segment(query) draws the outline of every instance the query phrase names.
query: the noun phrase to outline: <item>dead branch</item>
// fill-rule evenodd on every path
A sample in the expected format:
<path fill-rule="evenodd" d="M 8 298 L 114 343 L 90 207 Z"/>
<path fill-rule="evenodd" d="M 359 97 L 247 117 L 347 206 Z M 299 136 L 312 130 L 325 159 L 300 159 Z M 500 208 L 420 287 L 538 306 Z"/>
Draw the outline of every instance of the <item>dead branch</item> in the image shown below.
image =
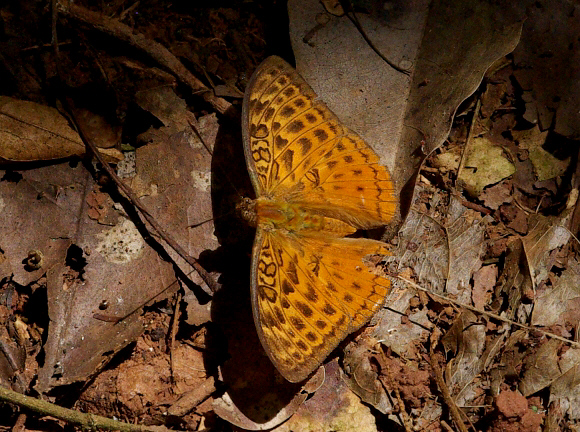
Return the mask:
<path fill-rule="evenodd" d="M 60 3 L 60 12 L 64 15 L 90 26 L 117 39 L 123 41 L 145 53 L 160 65 L 174 74 L 179 80 L 190 88 L 193 93 L 197 93 L 219 113 L 236 116 L 230 109 L 232 105 L 224 99 L 217 96 L 187 69 L 183 63 L 161 44 L 153 40 L 146 38 L 143 34 L 135 32 L 133 29 L 117 20 L 109 18 L 101 14 L 68 2 L 66 4 Z"/>

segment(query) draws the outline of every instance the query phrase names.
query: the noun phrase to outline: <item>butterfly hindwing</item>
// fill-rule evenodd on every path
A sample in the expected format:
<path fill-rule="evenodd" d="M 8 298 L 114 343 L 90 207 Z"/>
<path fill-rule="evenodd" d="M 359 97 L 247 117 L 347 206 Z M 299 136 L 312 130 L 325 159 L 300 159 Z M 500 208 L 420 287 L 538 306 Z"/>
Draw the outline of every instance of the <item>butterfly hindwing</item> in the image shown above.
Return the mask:
<path fill-rule="evenodd" d="M 363 258 L 370 254 L 387 253 L 382 243 L 373 240 L 344 238 L 323 238 L 319 236 L 281 235 L 276 231 L 268 232 L 258 229 L 253 252 L 252 267 L 252 299 L 255 323 L 261 341 L 274 364 L 284 377 L 290 381 L 295 382 L 305 379 L 334 349 L 345 337 L 365 324 L 381 306 L 390 285 L 388 280 L 371 273 L 363 263 Z"/>

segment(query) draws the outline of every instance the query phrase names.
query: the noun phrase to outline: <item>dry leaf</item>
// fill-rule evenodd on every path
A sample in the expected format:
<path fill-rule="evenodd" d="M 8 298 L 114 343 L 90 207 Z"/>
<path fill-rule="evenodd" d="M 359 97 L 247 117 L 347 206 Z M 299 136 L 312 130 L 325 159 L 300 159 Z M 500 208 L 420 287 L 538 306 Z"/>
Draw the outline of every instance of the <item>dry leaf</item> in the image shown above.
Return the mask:
<path fill-rule="evenodd" d="M 410 3 L 399 3 L 389 8 L 368 6 L 368 13 L 356 13 L 361 26 L 380 52 L 401 68 L 413 70 L 412 79 L 388 65 L 368 44 L 348 18 L 329 15 L 330 19 L 322 28 L 317 21 L 317 15 L 327 13 L 321 3 L 307 0 L 293 0 L 288 3 L 291 39 L 298 71 L 344 123 L 362 136 L 382 158 L 386 166 L 392 170 L 397 184 L 404 185 L 414 173 L 422 158 L 421 150 L 426 154 L 441 145 L 448 135 L 453 115 L 459 104 L 477 89 L 488 67 L 514 49 L 519 39 L 524 10 L 523 5 L 515 4 L 510 6 L 473 1 L 453 3 L 451 8 L 445 1 Z M 302 39 L 317 28 L 307 45 Z"/>
<path fill-rule="evenodd" d="M 4 96 L 0 96 L 0 160 L 15 162 L 59 159 L 74 156 L 79 156 L 85 154 L 85 146 L 75 130 L 70 127 L 67 119 L 54 108 L 32 102 L 19 100 Z M 106 159 L 112 163 L 123 159 L 122 155 L 117 149 L 100 149 Z"/>
<path fill-rule="evenodd" d="M 473 304 L 478 310 L 483 310 L 485 306 L 490 300 L 493 289 L 497 281 L 498 271 L 497 265 L 486 265 L 473 274 L 473 285 L 472 296 Z"/>
<path fill-rule="evenodd" d="M 554 286 L 547 287 L 536 297 L 532 317 L 532 325 L 548 327 L 557 324 L 565 328 L 570 324 L 574 325 L 580 321 L 580 265 L 576 259 L 569 259 L 566 268 L 562 273 L 560 277 L 555 280 Z"/>
<path fill-rule="evenodd" d="M 514 139 L 518 144 L 519 148 L 528 150 L 530 159 L 533 165 L 538 181 L 542 181 L 556 177 L 564 174 L 570 163 L 571 157 L 561 160 L 544 149 L 543 146 L 548 136 L 548 131 L 542 132 L 537 126 L 532 129 L 512 132 Z"/>
<path fill-rule="evenodd" d="M 541 346 L 533 354 L 528 356 L 525 360 L 524 367 L 524 372 L 522 380 L 518 384 L 518 388 L 523 395 L 527 397 L 535 393 L 552 384 L 558 378 L 562 375 L 558 362 L 558 353 L 563 342 L 553 339 L 548 340 L 544 340 Z"/>
<path fill-rule="evenodd" d="M 289 421 L 273 430 L 277 432 L 345 431 L 377 432 L 376 420 L 369 407 L 363 404 L 357 396 L 349 390 L 345 383 L 341 381 L 339 363 L 335 360 L 326 365 L 326 378 L 324 382 L 314 395 L 303 404 Z"/>
<path fill-rule="evenodd" d="M 504 152 L 502 148 L 492 143 L 489 139 L 484 136 L 475 138 L 471 141 L 466 153 L 464 166 L 460 173 L 458 180 L 468 191 L 473 196 L 479 196 L 485 187 L 497 183 L 515 173 L 515 166 L 504 156 Z"/>
<path fill-rule="evenodd" d="M 463 311 L 457 318 L 452 326 L 444 337 L 442 341 L 446 351 L 455 354 L 452 360 L 447 366 L 446 380 L 452 394 L 460 406 L 464 405 L 473 400 L 474 392 L 479 383 L 474 383 L 475 378 L 483 370 L 483 365 L 480 359 L 484 351 L 485 341 L 485 326 L 479 323 L 475 315 L 469 311 Z"/>

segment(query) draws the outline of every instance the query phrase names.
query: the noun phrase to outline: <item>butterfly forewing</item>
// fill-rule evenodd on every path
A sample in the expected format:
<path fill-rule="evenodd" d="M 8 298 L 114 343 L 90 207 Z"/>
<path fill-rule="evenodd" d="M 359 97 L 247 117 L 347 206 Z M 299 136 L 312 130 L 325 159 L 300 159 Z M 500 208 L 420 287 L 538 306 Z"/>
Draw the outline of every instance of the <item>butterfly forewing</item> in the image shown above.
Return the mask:
<path fill-rule="evenodd" d="M 387 169 L 380 164 L 378 156 L 358 135 L 347 129 L 318 97 L 294 69 L 278 57 L 270 57 L 259 66 L 248 86 L 244 100 L 244 110 L 242 117 L 246 159 L 257 196 L 267 196 L 276 199 L 290 199 L 294 202 L 298 202 L 334 217 L 340 216 L 358 228 L 368 228 L 383 225 L 393 218 L 396 208 L 393 183 Z"/>
<path fill-rule="evenodd" d="M 311 89 L 287 63 L 276 57 L 269 57 L 255 72 L 247 88 L 244 99 L 242 118 L 242 129 L 245 146 L 245 154 L 253 184 L 258 196 L 268 194 L 280 183 L 279 178 L 284 175 L 282 171 L 294 160 L 294 150 L 287 148 L 300 122 L 300 115 L 311 109 L 315 96 Z"/>

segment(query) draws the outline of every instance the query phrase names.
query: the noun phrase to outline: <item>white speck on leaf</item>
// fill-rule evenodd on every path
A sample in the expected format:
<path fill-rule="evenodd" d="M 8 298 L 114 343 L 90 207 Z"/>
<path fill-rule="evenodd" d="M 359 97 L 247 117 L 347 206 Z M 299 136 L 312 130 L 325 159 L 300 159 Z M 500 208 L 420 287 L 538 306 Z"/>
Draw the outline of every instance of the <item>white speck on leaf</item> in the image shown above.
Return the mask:
<path fill-rule="evenodd" d="M 99 242 L 96 249 L 98 253 L 102 255 L 107 261 L 118 264 L 124 264 L 139 258 L 145 247 L 143 239 L 136 227 L 128 218 L 121 223 L 96 235 Z"/>
<path fill-rule="evenodd" d="M 207 192 L 210 190 L 211 182 L 211 173 L 209 172 L 196 170 L 192 170 L 191 174 L 193 181 L 194 187 L 202 191 Z"/>

